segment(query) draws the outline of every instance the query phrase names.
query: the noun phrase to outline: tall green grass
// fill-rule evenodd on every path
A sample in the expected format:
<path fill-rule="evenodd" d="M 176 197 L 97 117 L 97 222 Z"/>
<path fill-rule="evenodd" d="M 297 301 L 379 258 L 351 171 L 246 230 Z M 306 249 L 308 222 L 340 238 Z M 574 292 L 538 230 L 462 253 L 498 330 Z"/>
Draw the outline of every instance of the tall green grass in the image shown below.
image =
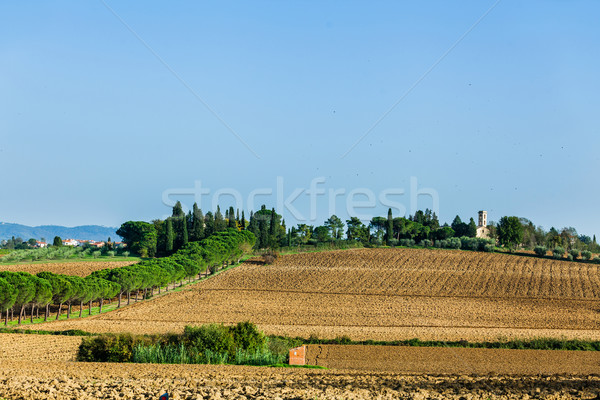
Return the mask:
<path fill-rule="evenodd" d="M 267 365 L 281 364 L 285 362 L 286 358 L 285 354 L 277 354 L 272 352 L 268 349 L 259 349 L 252 351 L 238 349 L 235 354 L 231 358 L 228 352 L 216 352 L 206 349 L 202 352 L 195 349 L 186 347 L 183 343 L 178 344 L 151 344 L 137 343 L 133 348 L 131 360 L 135 363 L 179 364 L 226 364 L 262 366 Z"/>

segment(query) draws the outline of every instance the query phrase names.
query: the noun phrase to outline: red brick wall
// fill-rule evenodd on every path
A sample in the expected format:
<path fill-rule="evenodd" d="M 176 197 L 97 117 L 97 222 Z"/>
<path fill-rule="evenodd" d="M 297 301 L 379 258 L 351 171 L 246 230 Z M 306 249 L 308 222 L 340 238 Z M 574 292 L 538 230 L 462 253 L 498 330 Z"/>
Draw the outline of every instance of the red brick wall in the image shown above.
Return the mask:
<path fill-rule="evenodd" d="M 306 363 L 306 346 L 299 346 L 301 347 L 292 348 L 289 353 L 289 365 L 305 365 Z"/>

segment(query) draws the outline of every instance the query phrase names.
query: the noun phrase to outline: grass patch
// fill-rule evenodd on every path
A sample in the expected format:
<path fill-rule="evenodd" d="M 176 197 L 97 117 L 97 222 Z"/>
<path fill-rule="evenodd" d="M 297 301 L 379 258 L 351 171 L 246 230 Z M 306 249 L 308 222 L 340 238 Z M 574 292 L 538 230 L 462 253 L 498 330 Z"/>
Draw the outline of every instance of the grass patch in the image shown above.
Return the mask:
<path fill-rule="evenodd" d="M 465 340 L 457 341 L 425 341 L 415 338 L 406 340 L 388 341 L 377 341 L 373 340 L 355 341 L 346 336 L 339 337 L 334 339 L 321 339 L 315 336 L 307 338 L 295 337 L 297 338 L 289 338 L 281 336 L 273 336 L 269 338 L 276 338 L 297 345 L 297 343 L 308 344 L 368 345 L 385 346 L 435 347 L 506 349 L 554 350 L 589 351 L 600 351 L 600 341 L 595 341 L 572 339 L 536 338 L 525 340 L 503 340 L 479 342 L 470 342 Z"/>

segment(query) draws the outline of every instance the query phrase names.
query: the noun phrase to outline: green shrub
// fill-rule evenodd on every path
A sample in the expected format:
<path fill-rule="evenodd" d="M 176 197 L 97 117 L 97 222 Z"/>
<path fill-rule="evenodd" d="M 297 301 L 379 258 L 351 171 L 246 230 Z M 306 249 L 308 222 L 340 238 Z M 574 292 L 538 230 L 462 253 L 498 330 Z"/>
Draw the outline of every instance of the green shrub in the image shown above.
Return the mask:
<path fill-rule="evenodd" d="M 561 247 L 557 247 L 552 251 L 553 253 L 553 257 L 556 259 L 561 259 L 563 256 L 565 252 L 565 250 Z"/>
<path fill-rule="evenodd" d="M 352 341 L 350 337 L 346 335 L 342 335 L 344 336 L 339 336 L 334 339 L 334 343 L 342 345 L 348 345 L 352 343 Z"/>
<path fill-rule="evenodd" d="M 448 239 L 448 244 L 449 248 L 454 249 L 460 249 L 461 247 L 461 240 L 458 238 L 454 237 Z"/>
<path fill-rule="evenodd" d="M 187 347 L 193 348 L 197 351 L 203 353 L 207 350 L 217 353 L 222 353 L 235 354 L 235 342 L 234 337 L 229 327 L 217 324 L 210 324 L 198 327 L 186 326 L 182 338 Z"/>
<path fill-rule="evenodd" d="M 253 352 L 264 349 L 266 345 L 266 337 L 252 322 L 242 322 L 230 328 L 231 333 L 232 333 L 235 345 L 238 350 L 241 350 Z"/>
<path fill-rule="evenodd" d="M 576 259 L 579 258 L 580 254 L 580 251 L 576 249 L 572 249 L 570 252 L 570 254 L 572 257 L 572 259 Z"/>
<path fill-rule="evenodd" d="M 592 252 L 587 250 L 585 250 L 581 252 L 581 256 L 583 260 L 591 260 L 592 256 Z"/>
<path fill-rule="evenodd" d="M 461 245 L 460 248 L 462 249 L 469 250 L 473 250 L 473 251 L 478 249 L 478 242 L 476 238 L 473 238 L 464 236 L 460 238 Z"/>
<path fill-rule="evenodd" d="M 574 258 L 572 254 L 568 254 L 567 257 L 567 258 L 569 261 L 573 261 Z"/>
<path fill-rule="evenodd" d="M 118 362 L 128 362 L 132 361 L 132 355 L 134 344 L 134 339 L 132 335 L 126 334 L 121 334 L 117 335 L 102 335 L 94 337 L 88 337 L 83 339 L 78 352 L 77 361 L 95 361 Z"/>
<path fill-rule="evenodd" d="M 432 247 L 433 243 L 432 241 L 428 239 L 425 239 L 421 241 L 419 245 L 425 248 L 430 247 Z"/>
<path fill-rule="evenodd" d="M 544 257 L 545 256 L 547 252 L 547 248 L 544 246 L 536 246 L 534 249 L 535 254 L 540 257 Z"/>
<path fill-rule="evenodd" d="M 494 245 L 489 243 L 487 244 L 485 244 L 483 251 L 488 252 L 493 252 L 494 250 Z"/>

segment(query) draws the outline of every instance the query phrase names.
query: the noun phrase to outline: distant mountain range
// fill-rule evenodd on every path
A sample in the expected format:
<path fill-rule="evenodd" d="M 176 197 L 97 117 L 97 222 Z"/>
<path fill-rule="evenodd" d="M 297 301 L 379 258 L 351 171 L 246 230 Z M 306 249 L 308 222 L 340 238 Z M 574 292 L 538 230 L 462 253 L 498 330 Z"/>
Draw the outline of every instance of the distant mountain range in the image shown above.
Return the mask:
<path fill-rule="evenodd" d="M 0 240 L 20 237 L 25 241 L 31 238 L 38 240 L 45 238 L 47 242 L 52 243 L 54 237 L 58 236 L 64 239 L 70 238 L 75 239 L 86 240 L 105 241 L 110 237 L 112 241 L 119 241 L 122 239 L 115 233 L 118 228 L 112 227 L 107 227 L 95 225 L 89 225 L 73 227 L 69 227 L 50 225 L 39 226 L 33 227 L 17 224 L 0 222 Z"/>

